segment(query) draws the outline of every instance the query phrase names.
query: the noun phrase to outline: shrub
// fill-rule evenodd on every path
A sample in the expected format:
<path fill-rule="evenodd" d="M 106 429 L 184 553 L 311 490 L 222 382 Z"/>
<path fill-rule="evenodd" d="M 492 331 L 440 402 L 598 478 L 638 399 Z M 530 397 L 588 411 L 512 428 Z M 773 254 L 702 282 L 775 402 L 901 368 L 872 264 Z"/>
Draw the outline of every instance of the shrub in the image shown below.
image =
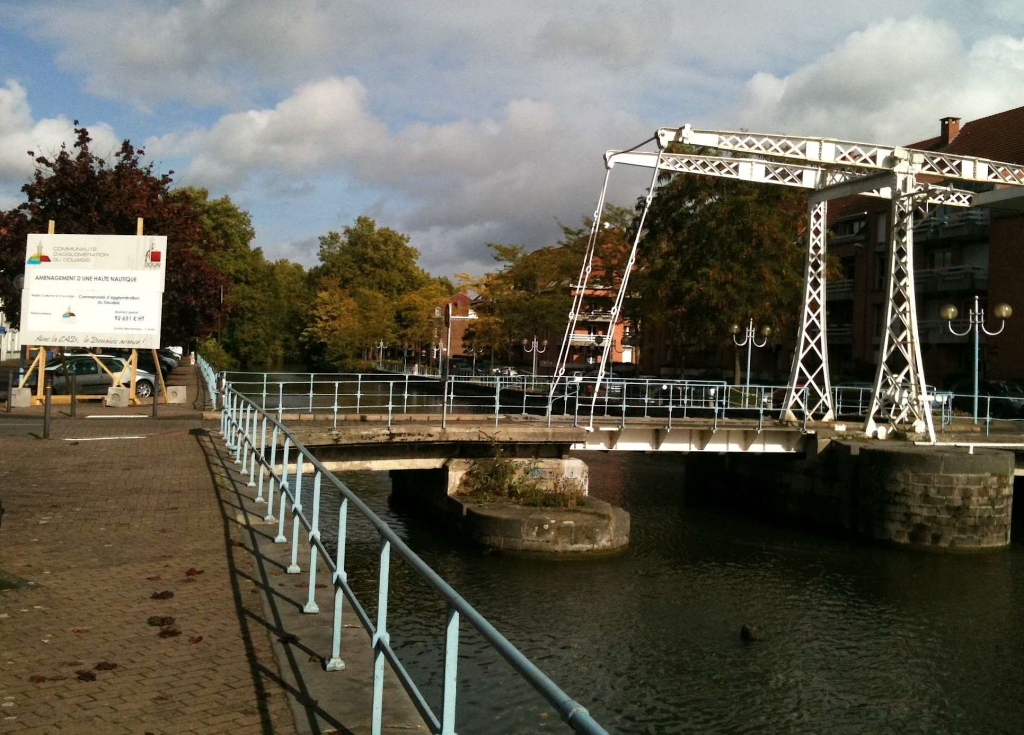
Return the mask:
<path fill-rule="evenodd" d="M 217 372 L 234 369 L 237 365 L 236 361 L 228 354 L 215 338 L 211 337 L 198 344 L 198 352 Z"/>
<path fill-rule="evenodd" d="M 558 477 L 554 480 L 554 487 L 550 490 L 545 488 L 543 480 L 539 475 L 536 460 L 523 467 L 519 466 L 500 449 L 496 448 L 494 457 L 474 460 L 463 480 L 461 494 L 480 502 L 505 501 L 529 507 L 571 508 L 579 505 L 584 497 L 581 481 L 572 478 Z"/>

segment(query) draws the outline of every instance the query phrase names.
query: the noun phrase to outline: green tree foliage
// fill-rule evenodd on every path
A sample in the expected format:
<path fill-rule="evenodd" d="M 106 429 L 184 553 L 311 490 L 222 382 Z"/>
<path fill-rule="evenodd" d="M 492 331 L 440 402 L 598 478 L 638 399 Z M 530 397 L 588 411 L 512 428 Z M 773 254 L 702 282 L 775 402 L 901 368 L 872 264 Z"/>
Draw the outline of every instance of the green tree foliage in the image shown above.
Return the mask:
<path fill-rule="evenodd" d="M 372 290 L 388 298 L 394 298 L 424 286 L 431 278 L 418 264 L 419 251 L 408 244 L 409 236 L 388 228 L 378 228 L 374 219 L 360 215 L 353 225 L 343 228 L 342 232 L 331 231 L 320 237 L 319 264 L 314 270 L 313 279 L 334 278 L 341 289 L 360 288 Z"/>
<path fill-rule="evenodd" d="M 659 186 L 646 222 L 646 231 L 640 242 L 636 272 L 632 277 L 627 313 L 635 319 L 677 328 L 694 350 L 717 346 L 729 339 L 728 326 L 753 317 L 756 323 L 771 325 L 777 334 L 792 331 L 801 298 L 805 248 L 800 235 L 805 231 L 806 195 L 788 188 L 698 176 L 677 176 Z"/>
<path fill-rule="evenodd" d="M 202 220 L 187 193 L 171 190 L 171 173 L 155 175 L 152 164 L 142 164 L 144 152 L 125 140 L 110 162 L 99 157 L 90 150 L 91 137 L 85 127 L 75 127 L 76 139 L 70 150 L 64 145 L 54 157 L 35 156 L 36 172 L 22 190 L 27 200 L 13 210 L 0 213 L 0 295 L 13 322 L 20 319 L 20 294 L 14 289 L 13 279 L 24 272 L 24 252 L 27 233 L 46 232 L 48 220 L 55 220 L 57 232 L 68 234 L 135 234 L 137 217 L 144 218 L 146 231 L 168 236 L 167 272 L 163 308 L 163 342 L 184 344 L 209 331 L 216 322 L 219 306 L 219 292 L 226 279 L 204 256 L 204 233 Z"/>
<path fill-rule="evenodd" d="M 469 332 L 473 346 L 508 356 L 523 338 L 541 337 L 557 340 L 565 328 L 573 297 L 572 285 L 577 282 L 592 227 L 592 221 L 584 219 L 580 228 L 562 227 L 562 237 L 556 245 L 529 252 L 519 246 L 493 243 L 489 245 L 499 266 L 498 270 L 477 281 L 477 287 L 483 296 L 479 310 L 480 317 Z M 618 284 L 628 251 L 623 245 L 632 212 L 623 208 L 609 207 L 604 221 L 608 224 L 600 229 L 595 254 L 595 269 L 590 281 L 591 286 L 605 282 Z M 586 306 L 594 309 L 610 307 L 614 292 L 610 294 L 599 287 L 588 294 Z"/>
<path fill-rule="evenodd" d="M 373 219 L 361 215 L 353 225 L 320 237 L 319 265 L 310 271 L 310 281 L 315 294 L 303 338 L 318 360 L 334 367 L 353 369 L 369 356 L 371 349 L 381 342 L 393 347 L 416 347 L 428 344 L 437 336 L 438 321 L 434 316 L 435 309 L 445 302 L 454 290 L 449 280 L 432 277 L 418 265 L 419 250 L 409 245 L 409 236 L 388 228 L 379 228 Z"/>

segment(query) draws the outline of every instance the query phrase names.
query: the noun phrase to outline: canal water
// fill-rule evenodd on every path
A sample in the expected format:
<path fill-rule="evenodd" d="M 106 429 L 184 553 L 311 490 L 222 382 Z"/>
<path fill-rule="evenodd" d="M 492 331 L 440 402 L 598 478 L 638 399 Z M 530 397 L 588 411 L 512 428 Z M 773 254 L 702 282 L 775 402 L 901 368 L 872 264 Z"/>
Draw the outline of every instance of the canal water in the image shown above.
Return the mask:
<path fill-rule="evenodd" d="M 771 523 L 689 500 L 679 457 L 583 453 L 591 473 L 591 494 L 626 508 L 633 518 L 630 550 L 613 558 L 560 562 L 492 554 L 465 544 L 442 524 L 391 504 L 389 479 L 384 473 L 351 473 L 342 478 L 434 568 L 505 635 L 612 733 L 1024 733 L 1024 548 L 1019 544 L 999 553 L 955 556 L 882 548 Z M 457 730 L 463 733 L 569 732 L 552 708 L 515 676 L 510 667 L 463 624 Z M 436 709 L 440 711 L 444 606 L 406 565 L 393 560 L 389 623 L 393 645 Z M 347 563 L 356 592 L 375 602 L 376 539 L 367 527 L 351 520 Z M 739 637 L 743 624 L 760 626 L 764 640 L 748 644 Z"/>

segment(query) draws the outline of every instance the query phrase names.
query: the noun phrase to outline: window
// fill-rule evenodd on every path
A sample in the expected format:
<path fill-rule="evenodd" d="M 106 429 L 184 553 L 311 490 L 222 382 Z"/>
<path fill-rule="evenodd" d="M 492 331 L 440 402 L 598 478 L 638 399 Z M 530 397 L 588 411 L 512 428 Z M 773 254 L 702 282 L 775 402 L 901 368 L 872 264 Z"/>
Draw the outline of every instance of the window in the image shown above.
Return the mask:
<path fill-rule="evenodd" d="M 109 370 L 115 374 L 123 369 L 124 365 L 124 361 L 117 359 L 106 357 L 100 358 L 102 362 L 107 368 Z"/>
<path fill-rule="evenodd" d="M 876 244 L 880 245 L 884 245 L 888 242 L 887 223 L 887 215 L 885 212 L 878 214 L 876 222 Z"/>
<path fill-rule="evenodd" d="M 952 250 L 949 246 L 945 248 L 940 248 L 927 251 L 926 256 L 926 267 L 933 270 L 943 268 L 949 268 L 952 264 Z"/>
<path fill-rule="evenodd" d="M 874 337 L 877 339 L 881 339 L 884 327 L 883 323 L 884 307 L 881 305 L 875 305 L 873 314 L 874 320 Z"/>
<path fill-rule="evenodd" d="M 884 290 L 885 286 L 887 263 L 886 253 L 876 253 L 875 258 L 875 266 L 874 274 L 875 290 Z"/>
<path fill-rule="evenodd" d="M 92 359 L 86 360 L 77 360 L 68 364 L 69 373 L 76 375 L 94 375 L 98 373 L 98 367 Z"/>
<path fill-rule="evenodd" d="M 842 278 L 850 280 L 853 280 L 855 276 L 855 257 L 843 257 L 841 260 L 841 264 Z"/>

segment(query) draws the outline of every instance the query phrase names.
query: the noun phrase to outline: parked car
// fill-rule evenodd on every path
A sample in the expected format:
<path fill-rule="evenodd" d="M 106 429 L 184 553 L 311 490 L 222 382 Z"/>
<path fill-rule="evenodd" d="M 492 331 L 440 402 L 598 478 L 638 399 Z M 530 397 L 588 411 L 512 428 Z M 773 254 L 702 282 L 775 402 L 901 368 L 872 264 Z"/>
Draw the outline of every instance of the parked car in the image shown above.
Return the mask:
<path fill-rule="evenodd" d="M 79 354 L 66 356 L 67 369 L 69 376 L 74 376 L 77 393 L 84 395 L 104 395 L 113 384 L 113 379 L 96 363 L 97 358 L 115 377 L 125 368 L 126 360 L 118 356 L 104 355 L 85 355 Z M 65 377 L 62 360 L 55 359 L 46 363 L 45 370 L 51 378 L 54 392 L 65 394 L 70 393 L 70 387 Z M 152 396 L 155 384 L 155 374 L 139 369 L 136 374 L 136 397 L 147 398 Z M 26 387 L 36 388 L 39 372 L 33 371 L 25 383 Z M 120 384 L 130 386 L 130 372 L 126 370 Z"/>
<path fill-rule="evenodd" d="M 155 375 L 156 371 L 151 350 L 138 350 L 138 366 L 139 368 Z M 170 374 L 179 364 L 177 359 L 165 355 L 159 350 L 158 355 L 161 371 L 165 375 Z M 130 356 L 130 350 L 122 349 L 108 349 L 107 354 L 128 359 Z"/>
<path fill-rule="evenodd" d="M 1024 418 L 1024 388 L 1012 381 L 1006 380 L 997 381 L 989 380 L 979 380 L 979 416 L 990 416 L 994 418 L 1015 419 Z M 966 414 L 973 414 L 973 399 L 974 391 L 973 378 L 954 382 L 949 390 L 954 394 L 952 406 L 955 411 L 960 411 Z"/>

